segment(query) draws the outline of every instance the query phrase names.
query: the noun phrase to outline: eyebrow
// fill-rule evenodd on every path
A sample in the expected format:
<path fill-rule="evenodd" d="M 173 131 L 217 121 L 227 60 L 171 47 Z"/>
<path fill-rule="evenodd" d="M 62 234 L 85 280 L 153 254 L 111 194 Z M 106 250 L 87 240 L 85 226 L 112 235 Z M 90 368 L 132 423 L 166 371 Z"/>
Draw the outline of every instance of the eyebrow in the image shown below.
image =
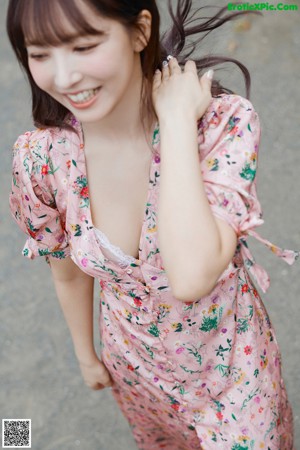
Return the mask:
<path fill-rule="evenodd" d="M 82 38 L 89 36 L 102 36 L 106 34 L 104 31 L 100 30 L 95 30 L 95 32 L 93 33 L 85 33 L 79 32 L 75 33 L 65 36 L 63 40 L 61 41 L 64 43 L 74 43 L 77 39 Z M 25 46 L 49 46 L 51 45 L 46 45 L 37 39 L 33 38 L 34 39 L 26 39 L 25 37 Z"/>

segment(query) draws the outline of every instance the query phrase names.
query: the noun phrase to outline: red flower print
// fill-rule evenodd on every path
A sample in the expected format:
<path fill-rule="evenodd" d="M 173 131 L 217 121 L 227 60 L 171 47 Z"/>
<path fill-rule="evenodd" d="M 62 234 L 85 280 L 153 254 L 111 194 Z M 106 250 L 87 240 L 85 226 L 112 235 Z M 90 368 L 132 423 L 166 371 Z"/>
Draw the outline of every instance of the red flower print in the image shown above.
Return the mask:
<path fill-rule="evenodd" d="M 258 293 L 256 289 L 253 289 L 253 293 L 256 298 L 258 298 Z"/>
<path fill-rule="evenodd" d="M 179 410 L 179 404 L 173 404 L 171 405 L 172 409 L 173 409 L 177 411 Z"/>
<path fill-rule="evenodd" d="M 42 175 L 47 175 L 48 173 L 49 168 L 47 164 L 42 166 L 42 170 L 41 171 Z"/>
<path fill-rule="evenodd" d="M 220 421 L 223 420 L 223 414 L 221 412 L 217 412 L 219 413 L 216 413 L 216 416 Z"/>
<path fill-rule="evenodd" d="M 37 234 L 38 233 L 31 231 L 33 230 L 28 229 L 28 233 L 29 233 L 31 237 L 35 239 Z"/>
<path fill-rule="evenodd" d="M 242 293 L 244 293 L 248 292 L 249 288 L 248 284 L 244 284 L 242 287 Z"/>
<path fill-rule="evenodd" d="M 71 166 L 71 160 L 68 160 L 66 163 L 66 164 L 68 168 L 68 170 Z"/>
<path fill-rule="evenodd" d="M 134 300 L 135 305 L 137 306 L 141 306 L 142 304 L 142 302 L 139 298 L 135 297 Z"/>
<path fill-rule="evenodd" d="M 102 280 L 100 280 L 100 285 L 102 289 L 106 286 L 106 282 L 105 282 Z"/>
<path fill-rule="evenodd" d="M 281 421 L 280 416 L 277 420 L 277 427 L 279 427 L 281 423 Z"/>
<path fill-rule="evenodd" d="M 250 355 L 252 352 L 252 347 L 249 345 L 248 345 L 244 347 L 244 352 L 246 355 Z"/>
<path fill-rule="evenodd" d="M 80 196 L 84 198 L 88 198 L 89 194 L 88 190 L 88 186 L 86 186 L 82 188 L 80 192 Z"/>
<path fill-rule="evenodd" d="M 128 369 L 132 371 L 134 371 L 134 367 L 130 364 L 128 364 L 127 369 Z"/>
<path fill-rule="evenodd" d="M 234 126 L 229 133 L 231 135 L 235 135 L 233 134 L 237 133 L 238 129 L 238 127 L 236 126 Z"/>

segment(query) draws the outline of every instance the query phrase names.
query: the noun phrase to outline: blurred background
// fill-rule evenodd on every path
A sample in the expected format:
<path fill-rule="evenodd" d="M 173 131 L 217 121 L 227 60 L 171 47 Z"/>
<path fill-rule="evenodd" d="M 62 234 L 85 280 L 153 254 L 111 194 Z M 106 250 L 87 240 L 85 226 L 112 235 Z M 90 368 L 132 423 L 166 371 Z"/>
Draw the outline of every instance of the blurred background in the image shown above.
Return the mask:
<path fill-rule="evenodd" d="M 30 261 L 20 255 L 26 238 L 11 218 L 8 202 L 11 182 L 12 145 L 19 135 L 33 128 L 31 117 L 31 104 L 28 86 L 11 50 L 6 36 L 5 19 L 8 0 L 0 0 L 1 99 L 0 120 L 1 129 L 0 252 L 1 264 L 0 281 L 1 311 L 0 340 L 1 344 L 0 391 L 1 418 L 30 418 L 32 422 L 32 449 L 37 450 L 136 450 L 129 427 L 114 402 L 109 391 L 92 391 L 84 384 L 73 348 L 72 341 L 54 290 L 50 269 L 43 260 Z M 291 0 L 299 6 L 298 11 L 265 11 L 262 16 L 249 15 L 231 22 L 212 32 L 199 47 L 197 54 L 213 53 L 238 59 L 248 67 L 252 81 L 250 99 L 260 118 L 262 133 L 259 157 L 258 192 L 264 213 L 265 224 L 257 231 L 264 237 L 281 247 L 295 250 L 300 248 L 300 212 L 299 203 L 300 181 L 299 172 L 300 168 L 300 1 Z M 258 262 L 267 270 L 271 278 L 271 288 L 262 297 L 275 328 L 283 359 L 283 375 L 294 411 L 296 441 L 294 446 L 300 449 L 300 350 L 299 315 L 300 266 L 299 261 L 290 267 L 250 237 L 249 245 Z M 215 77 L 239 95 L 246 96 L 242 74 L 235 65 L 229 63 L 215 68 Z M 162 31 L 168 28 L 170 18 L 167 12 L 167 0 L 158 2 L 162 20 Z M 98 330 L 98 287 L 95 283 L 95 347 L 99 353 Z M 225 6 L 226 2 L 215 0 L 212 5 Z M 199 0 L 194 0 L 194 7 L 205 5 Z M 204 15 L 212 14 L 216 11 L 211 7 Z"/>

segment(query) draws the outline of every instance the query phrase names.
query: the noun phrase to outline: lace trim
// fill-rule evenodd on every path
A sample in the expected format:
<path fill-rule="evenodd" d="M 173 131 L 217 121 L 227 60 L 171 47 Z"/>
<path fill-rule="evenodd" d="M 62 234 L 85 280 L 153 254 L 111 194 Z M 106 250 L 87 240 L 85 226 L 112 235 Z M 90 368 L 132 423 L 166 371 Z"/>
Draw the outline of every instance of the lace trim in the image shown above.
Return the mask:
<path fill-rule="evenodd" d="M 133 262 L 135 262 L 135 258 L 134 258 L 130 255 L 126 255 L 120 248 L 110 243 L 109 239 L 107 237 L 103 232 L 98 229 L 94 227 L 95 232 L 99 242 L 101 246 L 108 250 L 118 261 L 116 261 L 122 265 L 126 266 L 129 264 Z"/>

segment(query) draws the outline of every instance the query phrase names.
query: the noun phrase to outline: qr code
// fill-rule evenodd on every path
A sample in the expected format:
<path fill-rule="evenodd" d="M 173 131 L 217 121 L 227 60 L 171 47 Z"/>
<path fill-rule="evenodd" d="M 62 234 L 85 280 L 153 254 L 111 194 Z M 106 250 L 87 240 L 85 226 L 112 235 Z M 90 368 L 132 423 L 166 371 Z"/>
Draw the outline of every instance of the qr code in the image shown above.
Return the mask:
<path fill-rule="evenodd" d="M 31 419 L 2 419 L 2 448 L 31 448 Z"/>

